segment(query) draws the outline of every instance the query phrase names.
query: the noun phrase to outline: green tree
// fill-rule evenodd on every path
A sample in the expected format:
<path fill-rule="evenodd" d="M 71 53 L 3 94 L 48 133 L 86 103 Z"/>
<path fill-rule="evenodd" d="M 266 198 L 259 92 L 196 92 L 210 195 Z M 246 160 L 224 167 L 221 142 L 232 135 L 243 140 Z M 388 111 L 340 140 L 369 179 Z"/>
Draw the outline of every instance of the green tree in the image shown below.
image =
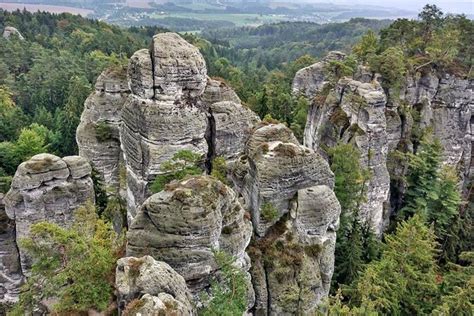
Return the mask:
<path fill-rule="evenodd" d="M 437 245 L 435 235 L 432 229 L 428 228 L 421 216 L 416 215 L 405 222 L 400 223 L 396 230 L 395 234 L 386 236 L 386 243 L 380 261 L 372 261 L 361 275 L 350 291 L 350 300 L 351 306 L 374 309 L 380 314 L 403 315 L 416 315 L 430 313 L 437 302 L 438 290 L 437 280 L 436 249 Z"/>
<path fill-rule="evenodd" d="M 76 142 L 76 131 L 84 107 L 84 103 L 91 90 L 91 86 L 87 80 L 83 77 L 73 77 L 70 82 L 69 87 L 69 93 L 66 104 L 62 110 L 57 113 L 56 124 L 57 137 L 53 145 L 54 149 L 58 152 L 59 155 L 64 156 L 77 154 L 78 150 Z"/>
<path fill-rule="evenodd" d="M 434 139 L 427 135 L 422 140 L 417 153 L 415 154 L 408 153 L 408 173 L 406 179 L 407 187 L 404 199 L 404 205 L 400 211 L 398 217 L 405 219 L 417 213 L 422 215 L 426 220 L 428 213 L 428 207 L 432 200 L 439 199 L 436 188 L 438 179 L 438 170 L 440 166 L 442 147 L 438 140 Z"/>
<path fill-rule="evenodd" d="M 211 175 L 225 184 L 229 184 L 229 182 L 227 179 L 227 166 L 226 161 L 224 157 L 216 157 L 212 162 L 212 168 Z"/>
<path fill-rule="evenodd" d="M 358 60 L 365 63 L 366 62 L 375 55 L 378 47 L 378 41 L 377 36 L 373 30 L 369 30 L 362 38 L 353 48 L 353 52 L 356 56 Z"/>
<path fill-rule="evenodd" d="M 30 236 L 20 241 L 26 251 L 33 261 L 31 274 L 20 295 L 20 299 L 13 312 L 14 315 L 23 315 L 31 312 L 41 300 L 54 298 L 58 300 L 53 307 L 54 313 L 69 313 L 86 312 L 92 309 L 99 311 L 104 311 L 112 300 L 114 288 L 112 278 L 117 257 L 116 253 L 119 245 L 117 237 L 110 225 L 97 217 L 93 204 L 89 203 L 77 210 L 75 214 L 75 221 L 70 229 L 63 228 L 55 224 L 45 222 L 41 222 L 31 225 Z"/>
<path fill-rule="evenodd" d="M 372 70 L 381 74 L 383 79 L 382 85 L 387 89 L 392 88 L 397 94 L 405 80 L 406 68 L 406 62 L 405 57 L 403 51 L 400 47 L 390 47 L 384 51 L 379 55 L 374 56 L 367 61 L 369 61 L 369 65 Z"/>
<path fill-rule="evenodd" d="M 199 311 L 199 315 L 208 316 L 215 316 L 222 315 L 226 316 L 241 315 L 247 310 L 247 284 L 245 275 L 240 269 L 235 266 L 235 260 L 232 256 L 220 251 L 214 253 L 215 258 L 220 270 L 221 274 L 218 280 L 214 280 L 211 285 L 210 295 L 203 298 L 207 301 L 204 308 Z"/>
<path fill-rule="evenodd" d="M 172 158 L 164 163 L 160 166 L 160 170 L 163 174 L 158 175 L 150 187 L 151 192 L 156 193 L 162 191 L 165 187 L 165 185 L 174 180 L 180 180 L 184 178 L 189 175 L 198 175 L 203 173 L 203 171 L 199 166 L 201 155 L 193 152 L 189 150 L 181 150 L 174 154 Z"/>

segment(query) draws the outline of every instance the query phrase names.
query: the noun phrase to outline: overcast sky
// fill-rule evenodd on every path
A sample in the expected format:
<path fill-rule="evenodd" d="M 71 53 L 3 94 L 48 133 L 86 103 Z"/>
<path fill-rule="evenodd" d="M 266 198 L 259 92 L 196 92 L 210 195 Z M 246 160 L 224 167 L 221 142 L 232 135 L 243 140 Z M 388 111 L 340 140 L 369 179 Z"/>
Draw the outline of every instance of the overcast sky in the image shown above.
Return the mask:
<path fill-rule="evenodd" d="M 446 12 L 459 13 L 463 13 L 471 15 L 474 14 L 474 0 L 429 0 L 325 0 L 303 0 L 306 2 L 327 2 L 345 4 L 365 4 L 378 5 L 386 7 L 394 7 L 403 9 L 414 10 L 418 11 L 427 3 L 431 4 L 435 4 L 442 8 Z"/>

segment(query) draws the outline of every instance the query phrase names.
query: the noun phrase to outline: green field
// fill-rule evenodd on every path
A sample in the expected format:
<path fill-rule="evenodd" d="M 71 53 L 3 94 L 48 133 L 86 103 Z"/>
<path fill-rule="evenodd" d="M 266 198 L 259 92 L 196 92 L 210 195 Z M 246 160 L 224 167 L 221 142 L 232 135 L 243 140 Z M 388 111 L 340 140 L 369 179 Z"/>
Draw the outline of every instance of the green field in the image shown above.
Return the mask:
<path fill-rule="evenodd" d="M 228 14 L 206 13 L 199 13 L 179 12 L 177 13 L 161 14 L 157 13 L 151 14 L 150 17 L 156 19 L 161 19 L 169 17 L 176 18 L 184 18 L 201 20 L 206 21 L 228 21 L 233 23 L 237 26 L 256 26 L 267 23 L 283 21 L 286 19 L 282 16 L 272 15 L 248 14 Z"/>

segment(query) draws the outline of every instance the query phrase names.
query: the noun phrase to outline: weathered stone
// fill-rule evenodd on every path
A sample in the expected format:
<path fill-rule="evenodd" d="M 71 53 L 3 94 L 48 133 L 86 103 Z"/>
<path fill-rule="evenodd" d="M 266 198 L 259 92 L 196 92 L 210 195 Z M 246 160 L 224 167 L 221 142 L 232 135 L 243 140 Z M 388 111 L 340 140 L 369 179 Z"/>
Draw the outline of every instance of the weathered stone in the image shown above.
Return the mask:
<path fill-rule="evenodd" d="M 306 96 L 310 100 L 319 92 L 321 91 L 328 81 L 327 71 L 326 67 L 327 67 L 330 61 L 339 61 L 345 59 L 346 55 L 338 51 L 334 51 L 329 53 L 326 57 L 319 62 L 312 65 L 299 70 L 296 74 L 292 84 L 292 90 L 293 94 Z"/>
<path fill-rule="evenodd" d="M 193 315 L 192 296 L 183 277 L 164 262 L 156 261 L 150 256 L 145 256 L 140 258 L 128 257 L 119 259 L 117 263 L 116 274 L 116 286 L 118 293 L 118 306 L 122 312 L 125 308 L 130 315 L 134 315 L 140 312 L 144 315 L 157 315 L 161 312 L 176 313 L 176 315 Z M 131 302 L 136 305 L 136 309 L 130 314 Z M 134 300 L 140 300 L 141 304 L 133 303 Z"/>
<path fill-rule="evenodd" d="M 323 298 L 327 296 L 334 267 L 335 230 L 338 229 L 340 206 L 332 190 L 334 183 L 333 175 L 327 163 L 319 154 L 299 144 L 291 131 L 282 124 L 260 124 L 254 131 L 247 143 L 245 154 L 231 164 L 231 171 L 234 184 L 251 213 L 256 239 L 249 249 L 252 262 L 251 272 L 256 298 L 254 309 L 256 314 L 292 315 L 312 313 Z"/>
<path fill-rule="evenodd" d="M 80 123 L 77 129 L 76 138 L 79 149 L 79 155 L 86 158 L 98 172 L 101 177 L 108 188 L 118 192 L 120 185 L 120 172 L 121 158 L 122 154 L 120 149 L 119 128 L 121 121 L 121 111 L 129 93 L 127 82 L 125 69 L 119 68 L 109 68 L 102 73 L 97 80 L 94 91 L 86 100 Z"/>
<path fill-rule="evenodd" d="M 208 78 L 206 87 L 202 96 L 202 101 L 206 104 L 210 105 L 217 102 L 226 101 L 233 102 L 238 104 L 242 103 L 240 99 L 233 89 L 223 82 L 215 79 Z"/>
<path fill-rule="evenodd" d="M 205 61 L 197 48 L 187 42 L 176 33 L 161 33 L 154 36 L 151 51 L 153 70 L 153 75 L 155 94 L 155 98 L 161 100 L 169 100 L 173 101 L 182 99 L 199 97 L 202 94 L 205 88 L 207 80 L 207 71 Z"/>
<path fill-rule="evenodd" d="M 157 175 L 162 173 L 160 167 L 162 163 L 172 158 L 175 153 L 182 150 L 188 150 L 205 155 L 208 150 L 208 144 L 205 137 L 208 126 L 208 120 L 207 113 L 200 108 L 192 104 L 178 105 L 170 101 L 162 101 L 143 99 L 131 95 L 122 112 L 123 124 L 121 130 L 121 142 L 127 169 L 128 199 L 129 212 L 134 216 L 136 207 L 140 205 L 149 196 L 148 185 Z"/>
<path fill-rule="evenodd" d="M 246 203 L 246 207 L 251 211 L 254 228 L 259 236 L 263 236 L 268 228 L 272 225 L 284 214 L 290 211 L 292 205 L 292 201 L 298 190 L 318 184 L 333 186 L 333 175 L 327 163 L 320 155 L 309 149 L 298 144 L 296 139 L 290 130 L 282 124 L 272 124 L 257 128 L 248 141 L 246 155 L 232 164 L 233 176 L 237 189 L 242 195 Z M 262 215 L 262 209 L 265 205 L 274 208 L 278 214 L 274 216 Z"/>
<path fill-rule="evenodd" d="M 90 167 L 85 159 L 77 156 L 62 159 L 56 156 L 48 154 L 38 154 L 19 166 L 13 179 L 11 189 L 6 195 L 4 200 L 7 214 L 9 218 L 15 221 L 16 231 L 16 241 L 27 236 L 32 224 L 42 221 L 46 221 L 66 227 L 72 223 L 74 212 L 78 207 L 94 199 L 94 192 L 93 185 L 90 175 Z M 27 275 L 31 264 L 29 258 L 19 245 L 22 273 Z"/>
<path fill-rule="evenodd" d="M 150 52 L 148 49 L 143 49 L 134 53 L 130 59 L 128 69 L 129 86 L 132 93 L 142 98 L 149 99 L 154 97 L 153 65 L 152 62 Z"/>
<path fill-rule="evenodd" d="M 244 151 L 245 144 L 249 137 L 253 128 L 260 120 L 254 112 L 238 103 L 227 101 L 213 103 L 210 107 L 210 112 L 213 120 L 212 125 L 213 129 L 211 133 L 214 151 L 213 155 L 223 157 L 227 159 L 233 159 L 239 154 Z"/>
<path fill-rule="evenodd" d="M 3 38 L 8 39 L 12 36 L 16 36 L 17 37 L 21 40 L 24 40 L 24 38 L 20 32 L 15 27 L 7 26 L 4 29 L 3 34 Z"/>
<path fill-rule="evenodd" d="M 4 203 L 3 204 L 4 195 L 0 192 L 0 304 L 8 304 L 15 303 L 18 299 L 23 278 L 21 270 L 19 254 L 15 239 L 15 223 L 6 215 Z"/>
<path fill-rule="evenodd" d="M 238 201 L 235 192 L 220 182 L 210 177 L 200 176 L 169 185 L 165 190 L 153 195 L 143 204 L 130 226 L 127 238 L 127 255 L 134 256 L 150 255 L 157 260 L 163 261 L 167 263 L 183 276 L 191 290 L 195 293 L 199 290 L 209 286 L 210 279 L 217 268 L 213 252 L 215 250 L 222 250 L 236 258 L 236 264 L 241 266 L 244 270 L 248 270 L 248 260 L 245 251 L 251 236 L 251 226 L 249 221 L 244 218 L 244 210 Z"/>

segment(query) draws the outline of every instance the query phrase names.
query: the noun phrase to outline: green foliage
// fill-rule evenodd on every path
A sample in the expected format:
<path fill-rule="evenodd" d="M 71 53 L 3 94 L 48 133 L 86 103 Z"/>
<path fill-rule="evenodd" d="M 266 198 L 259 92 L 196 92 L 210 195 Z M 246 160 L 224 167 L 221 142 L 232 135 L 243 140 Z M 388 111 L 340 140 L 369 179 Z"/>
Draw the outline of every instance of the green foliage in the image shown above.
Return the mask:
<path fill-rule="evenodd" d="M 64 106 L 56 115 L 56 126 L 55 130 L 57 135 L 56 140 L 53 144 L 55 151 L 61 156 L 73 155 L 78 151 L 75 136 L 77 127 L 80 121 L 80 117 L 82 113 L 84 105 L 84 101 L 91 91 L 91 86 L 85 77 L 72 77 L 69 84 L 68 91 L 68 97 Z"/>
<path fill-rule="evenodd" d="M 447 272 L 444 277 L 440 288 L 441 294 L 440 303 L 432 313 L 434 315 L 471 315 L 474 308 L 474 252 L 462 252 L 460 258 L 463 264 L 459 264 L 449 263 L 447 266 Z"/>
<path fill-rule="evenodd" d="M 220 181 L 225 184 L 229 184 L 229 182 L 227 179 L 227 166 L 226 161 L 224 157 L 216 157 L 212 162 L 212 168 L 211 175 Z"/>
<path fill-rule="evenodd" d="M 95 127 L 95 131 L 97 140 L 100 142 L 105 142 L 112 139 L 113 135 L 113 131 L 110 125 L 105 122 L 99 122 Z"/>
<path fill-rule="evenodd" d="M 181 150 L 174 154 L 172 158 L 161 165 L 160 169 L 163 173 L 157 176 L 150 187 L 151 192 L 156 193 L 162 191 L 165 187 L 165 185 L 174 180 L 179 180 L 183 179 L 187 176 L 192 175 L 199 175 L 203 173 L 203 170 L 199 167 L 199 163 L 201 159 L 201 155 L 193 152 L 189 150 Z"/>
<path fill-rule="evenodd" d="M 404 205 L 399 214 L 399 218 L 406 218 L 416 213 L 422 214 L 426 218 L 428 211 L 429 204 L 434 200 L 439 199 L 435 189 L 438 181 L 438 170 L 440 166 L 442 147 L 438 140 L 434 140 L 428 136 L 421 140 L 421 143 L 416 154 L 407 153 L 409 164 L 407 178 L 406 176 L 407 188 L 404 200 Z"/>
<path fill-rule="evenodd" d="M 378 47 L 378 39 L 376 33 L 371 30 L 369 30 L 353 48 L 352 51 L 356 56 L 358 60 L 365 63 L 375 55 Z"/>
<path fill-rule="evenodd" d="M 95 200 L 95 204 L 97 209 L 97 213 L 101 216 L 105 210 L 107 206 L 108 199 L 107 195 L 107 191 L 104 183 L 99 172 L 98 172 L 96 168 L 92 167 L 91 177 L 93 181 Z"/>
<path fill-rule="evenodd" d="M 49 146 L 48 142 L 51 137 L 51 134 L 48 129 L 37 124 L 32 124 L 30 127 L 22 129 L 18 138 L 14 143 L 10 142 L 4 142 L 0 143 L 0 168 L 2 168 L 7 175 L 13 175 L 15 172 L 17 167 L 20 163 L 29 159 L 33 156 L 40 153 L 44 153 L 49 151 Z"/>
<path fill-rule="evenodd" d="M 273 204 L 269 202 L 266 202 L 262 204 L 261 209 L 261 214 L 264 219 L 268 221 L 272 221 L 278 218 L 279 214 L 278 210 L 277 210 Z"/>
<path fill-rule="evenodd" d="M 341 205 L 343 215 L 344 214 L 357 211 L 359 205 L 363 202 L 364 198 L 363 192 L 365 187 L 365 182 L 367 181 L 369 176 L 368 171 L 363 169 L 360 164 L 360 152 L 354 145 L 341 143 L 327 150 L 330 158 L 330 163 L 331 169 L 334 173 L 335 177 L 335 186 L 334 191 Z"/>
<path fill-rule="evenodd" d="M 384 81 L 382 82 L 383 86 L 387 89 L 392 88 L 397 94 L 405 80 L 406 68 L 406 61 L 404 56 L 403 51 L 400 47 L 390 47 L 384 51 L 379 55 L 372 56 L 368 61 L 371 69 L 376 72 L 380 73 Z"/>
<path fill-rule="evenodd" d="M 435 307 L 438 292 L 436 256 L 436 238 L 433 230 L 426 227 L 423 219 L 418 214 L 406 221 L 399 224 L 395 234 L 386 236 L 386 243 L 380 261 L 372 261 L 361 275 L 350 291 L 350 305 L 358 308 L 373 309 L 381 314 L 404 315 L 427 314 Z"/>
<path fill-rule="evenodd" d="M 214 253 L 215 258 L 220 270 L 220 275 L 217 280 L 214 280 L 211 285 L 210 294 L 203 298 L 207 301 L 204 308 L 200 310 L 198 314 L 204 316 L 215 316 L 222 315 L 226 316 L 241 315 L 247 310 L 247 284 L 245 274 L 238 268 L 234 265 L 235 259 L 231 256 L 221 251 L 215 252 Z"/>
<path fill-rule="evenodd" d="M 69 313 L 86 312 L 91 309 L 102 311 L 106 309 L 111 301 L 114 289 L 112 279 L 115 263 L 117 259 L 115 252 L 118 248 L 117 236 L 106 222 L 98 218 L 93 205 L 90 203 L 76 210 L 74 223 L 70 229 L 63 228 L 55 224 L 44 222 L 32 224 L 29 237 L 20 241 L 22 246 L 33 260 L 31 275 L 22 290 L 19 302 L 12 313 L 20 315 L 30 312 L 41 300 L 55 297 L 59 300 L 53 305 L 54 313 Z"/>

